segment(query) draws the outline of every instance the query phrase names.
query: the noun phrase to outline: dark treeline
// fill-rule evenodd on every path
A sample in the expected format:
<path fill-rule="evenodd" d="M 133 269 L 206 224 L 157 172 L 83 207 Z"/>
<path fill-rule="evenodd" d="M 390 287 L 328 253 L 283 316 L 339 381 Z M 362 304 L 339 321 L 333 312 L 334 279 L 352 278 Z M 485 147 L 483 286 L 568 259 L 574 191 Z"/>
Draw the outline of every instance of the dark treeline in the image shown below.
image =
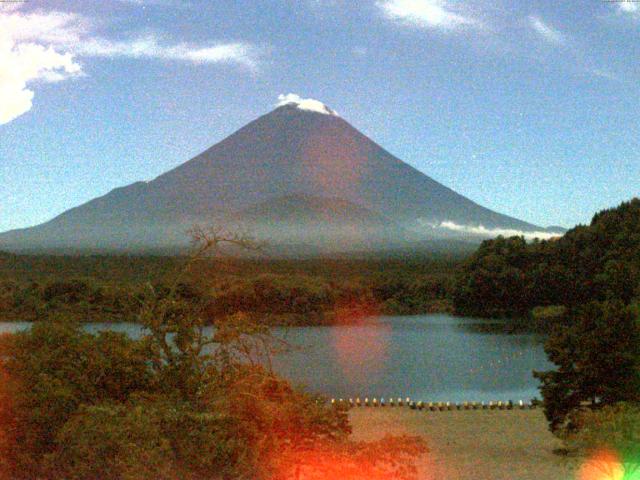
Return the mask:
<path fill-rule="evenodd" d="M 378 259 L 332 258 L 299 259 L 231 258 L 202 260 L 191 278 L 185 280 L 183 300 L 204 303 L 211 322 L 217 316 L 244 312 L 273 324 L 328 324 L 346 321 L 363 314 L 416 314 L 446 312 L 470 316 L 533 319 L 522 324 L 548 330 L 547 322 L 556 320 L 563 310 L 594 301 L 616 300 L 628 305 L 640 298 L 640 200 L 636 199 L 596 214 L 589 226 L 578 226 L 559 239 L 527 242 L 520 236 L 485 241 L 470 258 L 439 256 L 430 257 L 410 256 Z M 161 292 L 183 262 L 183 257 L 98 255 L 90 256 L 16 255 L 0 254 L 0 321 L 36 320 L 61 313 L 84 322 L 135 321 L 136 312 L 152 290 Z"/>
<path fill-rule="evenodd" d="M 514 317 L 509 326 L 541 330 L 548 334 L 544 349 L 553 366 L 550 370 L 533 372 L 539 381 L 545 414 L 551 431 L 564 441 L 565 453 L 588 456 L 598 452 L 616 452 L 624 478 L 631 478 L 637 470 L 640 447 L 640 282 L 640 199 L 634 199 L 617 207 L 597 213 L 589 226 L 577 226 L 560 238 L 527 243 L 522 237 L 500 238 L 484 242 L 475 254 L 458 268 L 453 295 L 455 313 L 489 317 Z M 596 457 L 590 461 L 604 474 L 608 465 Z"/>
<path fill-rule="evenodd" d="M 618 301 L 628 305 L 636 302 L 640 296 L 640 199 L 635 199 L 612 209 L 603 211 L 595 215 L 589 226 L 579 226 L 569 231 L 561 238 L 527 243 L 522 237 L 500 238 L 484 242 L 479 249 L 458 271 L 453 299 L 456 313 L 489 317 L 524 317 L 534 311 L 533 317 L 545 318 L 544 313 L 554 309 L 550 306 L 573 308 L 591 301 Z"/>
<path fill-rule="evenodd" d="M 456 292 L 456 303 L 461 303 L 464 288 L 477 295 L 477 285 L 491 277 L 487 273 L 492 268 L 500 294 L 488 297 L 483 307 L 492 313 L 523 314 L 535 305 L 531 319 L 533 324 L 549 333 L 544 349 L 554 367 L 548 371 L 534 372 L 534 376 L 539 380 L 545 414 L 552 432 L 564 441 L 567 453 L 589 456 L 602 451 L 616 452 L 622 478 L 632 478 L 637 468 L 640 440 L 638 427 L 640 420 L 640 200 L 635 199 L 616 208 L 596 214 L 590 225 L 577 227 L 556 241 L 538 242 L 523 247 L 519 239 L 500 240 L 484 245 L 478 254 L 463 267 L 470 275 Z M 600 469 L 607 464 L 596 458 L 588 461 Z"/>
<path fill-rule="evenodd" d="M 454 285 L 454 273 L 458 258 L 408 258 L 364 259 L 317 259 L 295 260 L 251 259 L 205 259 L 195 266 L 193 274 L 183 282 L 181 300 L 207 305 L 206 311 L 211 323 L 217 317 L 243 312 L 273 324 L 326 324 L 349 321 L 357 316 L 369 314 L 414 314 L 452 311 L 450 301 Z M 135 321 L 140 306 L 151 293 L 161 293 L 182 263 L 182 257 L 124 256 L 50 256 L 4 255 L 0 258 L 0 321 L 32 321 L 62 314 L 82 322 L 102 322 Z"/>

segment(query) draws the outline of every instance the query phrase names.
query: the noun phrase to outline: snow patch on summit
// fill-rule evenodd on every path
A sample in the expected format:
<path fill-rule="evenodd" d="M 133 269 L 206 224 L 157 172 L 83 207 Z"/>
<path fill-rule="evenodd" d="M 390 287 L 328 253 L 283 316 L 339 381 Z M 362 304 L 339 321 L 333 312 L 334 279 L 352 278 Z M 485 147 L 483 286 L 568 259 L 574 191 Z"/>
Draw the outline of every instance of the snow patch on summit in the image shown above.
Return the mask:
<path fill-rule="evenodd" d="M 309 98 L 303 98 L 298 95 L 293 93 L 279 95 L 276 107 L 287 105 L 294 105 L 299 109 L 323 114 L 333 116 L 339 116 L 336 112 L 323 103 L 317 100 Z"/>

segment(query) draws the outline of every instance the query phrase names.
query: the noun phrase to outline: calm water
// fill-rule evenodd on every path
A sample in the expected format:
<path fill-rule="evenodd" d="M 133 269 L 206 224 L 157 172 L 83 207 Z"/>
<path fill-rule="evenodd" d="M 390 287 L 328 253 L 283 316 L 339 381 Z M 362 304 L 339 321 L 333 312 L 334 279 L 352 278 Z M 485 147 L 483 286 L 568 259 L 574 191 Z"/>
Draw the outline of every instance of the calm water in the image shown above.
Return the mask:
<path fill-rule="evenodd" d="M 384 317 L 349 326 L 278 328 L 275 333 L 297 348 L 293 351 L 274 359 L 274 366 L 277 371 L 295 383 L 304 385 L 311 390 L 337 397 L 410 397 L 416 400 L 433 401 L 455 401 L 526 400 L 539 396 L 537 385 L 530 372 L 535 369 L 546 369 L 550 367 L 543 350 L 543 338 L 535 334 L 507 334 L 502 332 L 498 324 L 477 319 L 459 318 L 442 315 L 427 315 L 404 317 Z M 134 324 L 91 324 L 86 329 L 93 332 L 108 329 L 125 332 L 135 337 L 141 335 L 140 327 Z M 0 323 L 0 333 L 28 328 L 28 323 Z"/>

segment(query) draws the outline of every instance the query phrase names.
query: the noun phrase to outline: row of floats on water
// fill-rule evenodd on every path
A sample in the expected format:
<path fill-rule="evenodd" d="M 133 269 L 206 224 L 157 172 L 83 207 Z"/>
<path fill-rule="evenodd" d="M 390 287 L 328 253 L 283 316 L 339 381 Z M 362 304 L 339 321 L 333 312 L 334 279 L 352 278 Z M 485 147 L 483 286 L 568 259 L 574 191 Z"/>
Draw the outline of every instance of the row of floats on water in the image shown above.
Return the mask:
<path fill-rule="evenodd" d="M 350 398 L 347 400 L 340 398 L 338 399 L 332 398 L 330 403 L 334 406 L 353 407 L 398 407 L 407 406 L 412 409 L 417 410 L 440 411 L 465 410 L 494 410 L 535 409 L 539 403 L 535 401 L 527 402 L 520 400 L 516 403 L 510 400 L 505 402 L 501 401 L 477 402 L 433 402 L 413 401 L 408 397 L 404 399 L 400 398 L 395 399 L 391 398 L 387 401 L 383 398 L 378 399 L 374 398 L 370 399 L 366 396 L 362 401 L 359 397 L 354 399 Z"/>

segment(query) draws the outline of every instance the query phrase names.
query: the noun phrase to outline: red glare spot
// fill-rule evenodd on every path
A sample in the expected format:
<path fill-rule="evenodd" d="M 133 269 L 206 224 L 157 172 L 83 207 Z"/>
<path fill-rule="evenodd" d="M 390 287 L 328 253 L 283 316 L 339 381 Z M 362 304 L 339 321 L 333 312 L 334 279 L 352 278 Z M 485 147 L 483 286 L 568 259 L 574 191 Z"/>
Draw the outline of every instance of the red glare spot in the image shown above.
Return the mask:
<path fill-rule="evenodd" d="M 578 471 L 577 480 L 623 480 L 625 473 L 623 464 L 620 457 L 615 451 L 607 449 L 600 449 L 592 454 L 583 464 Z"/>
<path fill-rule="evenodd" d="M 391 334 L 391 326 L 379 321 L 378 309 L 374 303 L 353 303 L 338 309 L 337 323 L 351 326 L 346 328 L 332 329 L 332 342 L 336 357 L 344 375 L 351 381 L 363 382 L 379 373 L 384 367 L 388 357 Z"/>

